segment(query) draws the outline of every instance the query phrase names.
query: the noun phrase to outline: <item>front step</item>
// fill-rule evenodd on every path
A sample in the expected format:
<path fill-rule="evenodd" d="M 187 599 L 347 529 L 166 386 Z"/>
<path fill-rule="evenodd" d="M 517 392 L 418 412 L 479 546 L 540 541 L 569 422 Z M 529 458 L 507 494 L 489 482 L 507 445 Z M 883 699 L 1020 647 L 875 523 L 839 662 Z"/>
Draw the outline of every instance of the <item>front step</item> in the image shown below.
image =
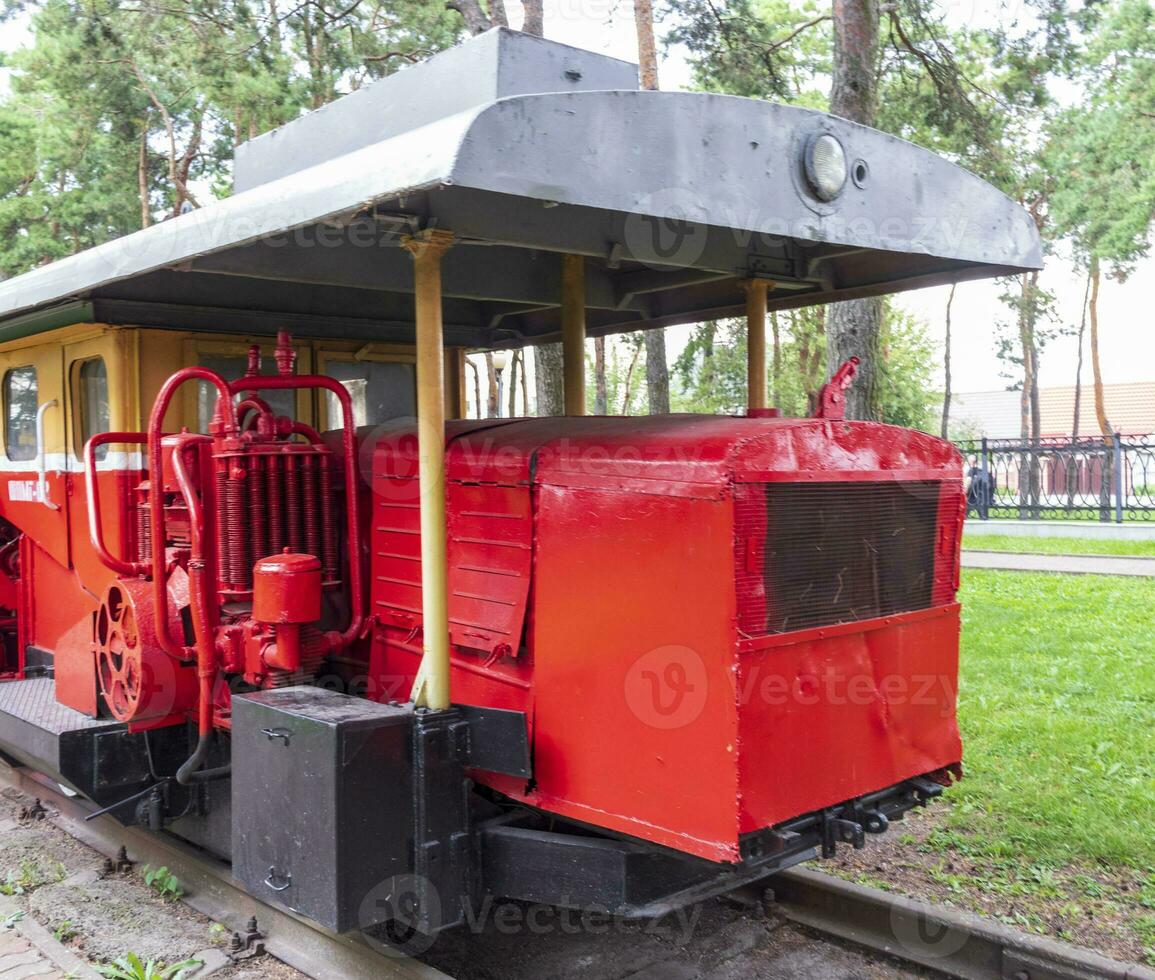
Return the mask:
<path fill-rule="evenodd" d="M 36 769 L 82 792 L 83 788 L 72 784 L 65 771 L 75 771 L 78 763 L 87 755 L 90 760 L 94 739 L 99 735 L 123 733 L 128 730 L 123 724 L 91 718 L 58 702 L 55 696 L 55 682 L 51 677 L 0 682 L 0 751 L 18 762 Z"/>
<path fill-rule="evenodd" d="M 130 732 L 125 724 L 103 719 L 93 719 L 56 701 L 54 681 L 51 677 L 0 682 L 0 754 L 16 763 L 33 768 L 103 806 L 121 802 L 131 794 L 158 782 L 158 774 L 170 774 L 190 752 L 185 726 L 173 726 L 146 734 Z M 130 811 L 115 815 L 129 823 L 134 817 Z"/>

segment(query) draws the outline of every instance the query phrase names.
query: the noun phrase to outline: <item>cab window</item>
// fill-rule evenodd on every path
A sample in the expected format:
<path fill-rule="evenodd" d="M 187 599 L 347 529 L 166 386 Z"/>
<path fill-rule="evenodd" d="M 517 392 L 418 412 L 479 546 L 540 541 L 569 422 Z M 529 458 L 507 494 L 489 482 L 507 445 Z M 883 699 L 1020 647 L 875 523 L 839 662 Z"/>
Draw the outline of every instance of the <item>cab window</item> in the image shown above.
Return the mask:
<path fill-rule="evenodd" d="M 4 376 L 5 441 L 8 458 L 14 461 L 25 461 L 35 459 L 38 454 L 36 431 L 36 418 L 39 401 L 36 369 L 32 366 L 23 366 L 8 370 Z"/>
<path fill-rule="evenodd" d="M 200 354 L 198 360 L 199 365 L 218 373 L 227 380 L 233 381 L 243 377 L 249 361 L 246 355 Z M 275 414 L 296 418 L 295 401 L 295 392 L 291 390 L 269 390 L 256 392 L 271 407 Z M 199 431 L 207 433 L 217 393 L 216 388 L 208 384 L 199 384 L 197 406 Z M 263 356 L 260 370 L 264 374 L 277 374 L 277 366 L 272 356 Z"/>
<path fill-rule="evenodd" d="M 324 373 L 341 382 L 351 395 L 356 426 L 376 425 L 392 419 L 413 416 L 416 412 L 415 366 L 409 363 L 378 361 L 348 361 L 329 359 Z M 335 429 L 342 425 L 341 410 L 337 397 L 330 393 L 327 397 L 327 412 L 328 426 Z"/>
<path fill-rule="evenodd" d="M 74 448 L 78 458 L 83 451 L 83 447 L 93 435 L 109 431 L 111 427 L 108 376 L 104 358 L 94 357 L 77 362 L 73 365 L 75 401 L 78 416 L 75 421 L 77 444 Z M 97 459 L 103 459 L 107 452 L 107 445 L 97 449 Z"/>

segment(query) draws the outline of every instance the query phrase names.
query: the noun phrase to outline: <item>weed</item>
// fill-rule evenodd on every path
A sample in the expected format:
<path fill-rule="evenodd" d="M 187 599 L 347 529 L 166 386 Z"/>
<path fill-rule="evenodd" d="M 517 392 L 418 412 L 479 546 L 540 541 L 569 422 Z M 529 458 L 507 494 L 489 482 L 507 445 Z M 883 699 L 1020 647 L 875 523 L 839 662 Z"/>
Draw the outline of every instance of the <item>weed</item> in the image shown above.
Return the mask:
<path fill-rule="evenodd" d="M 190 959 L 170 966 L 155 960 L 142 961 L 136 953 L 129 953 L 113 962 L 100 967 L 100 973 L 110 980 L 178 980 L 202 965 L 201 961 Z"/>
<path fill-rule="evenodd" d="M 4 883 L 0 883 L 0 894 L 8 896 L 22 895 L 34 888 L 42 882 L 39 869 L 34 859 L 30 858 L 23 858 L 18 871 L 8 870 Z"/>
<path fill-rule="evenodd" d="M 163 866 L 155 869 L 147 864 L 142 871 L 142 877 L 145 883 L 149 887 L 165 901 L 175 901 L 183 895 L 183 891 L 176 876 L 167 867 Z"/>

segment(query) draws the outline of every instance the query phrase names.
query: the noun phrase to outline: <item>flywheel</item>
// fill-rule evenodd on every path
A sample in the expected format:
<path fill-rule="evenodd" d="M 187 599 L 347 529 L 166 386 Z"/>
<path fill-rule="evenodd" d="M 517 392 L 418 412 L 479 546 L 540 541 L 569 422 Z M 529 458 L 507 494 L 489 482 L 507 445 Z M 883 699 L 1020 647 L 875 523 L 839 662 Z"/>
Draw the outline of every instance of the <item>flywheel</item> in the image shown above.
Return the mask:
<path fill-rule="evenodd" d="M 170 717 L 195 705 L 196 691 L 195 667 L 170 657 L 160 646 L 155 633 L 151 585 L 141 580 L 115 580 L 108 588 L 95 616 L 93 644 L 98 687 L 109 713 L 120 722 L 136 722 Z M 179 643 L 183 634 L 179 616 L 172 614 L 170 630 Z"/>

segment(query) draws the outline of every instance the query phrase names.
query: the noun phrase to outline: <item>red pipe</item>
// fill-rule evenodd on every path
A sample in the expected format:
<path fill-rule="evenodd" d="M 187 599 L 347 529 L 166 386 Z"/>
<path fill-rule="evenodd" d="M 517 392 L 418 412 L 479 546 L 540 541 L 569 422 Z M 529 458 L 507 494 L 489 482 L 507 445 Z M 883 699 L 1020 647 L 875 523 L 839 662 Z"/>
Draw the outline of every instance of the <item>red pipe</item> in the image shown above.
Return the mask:
<path fill-rule="evenodd" d="M 99 503 L 98 475 L 95 454 L 97 448 L 108 443 L 144 444 L 147 438 L 143 433 L 107 432 L 94 435 L 86 443 L 83 450 L 86 484 L 85 489 L 88 514 L 88 531 L 91 544 L 102 564 L 123 577 L 133 577 L 147 573 L 149 566 L 148 562 L 142 561 L 131 562 L 118 558 L 110 553 L 104 543 L 101 511 Z"/>
<path fill-rule="evenodd" d="M 318 446 L 324 446 L 324 441 L 317 430 L 305 423 L 297 421 L 293 421 L 290 430 L 292 433 L 302 435 L 312 444 Z"/>
<path fill-rule="evenodd" d="M 250 411 L 258 412 L 258 430 L 262 436 L 270 435 L 272 431 L 272 421 L 275 415 L 268 403 L 256 396 L 250 396 L 239 403 L 236 407 L 236 412 L 239 428 L 243 431 L 248 421 L 247 416 Z M 261 422 L 266 422 L 268 431 L 261 431 Z"/>
<path fill-rule="evenodd" d="M 184 659 L 184 648 L 173 639 L 169 630 L 167 583 L 168 574 L 165 562 L 165 543 L 167 539 L 163 503 L 163 464 L 162 445 L 164 420 L 175 392 L 188 380 L 202 380 L 214 385 L 219 392 L 214 420 L 219 412 L 221 419 L 221 435 L 234 438 L 238 433 L 232 388 L 221 375 L 205 368 L 193 366 L 181 369 L 168 378 L 162 386 L 151 411 L 148 430 L 148 460 L 151 490 L 149 496 L 151 535 L 151 560 L 148 568 L 152 572 L 153 599 L 158 639 L 163 650 L 174 658 Z M 195 536 L 203 530 L 203 525 L 197 525 L 192 532 Z M 190 519 L 194 511 L 190 503 Z M 199 517 L 199 501 L 196 509 Z"/>
<path fill-rule="evenodd" d="M 190 614 L 193 628 L 199 690 L 198 705 L 198 734 L 204 736 L 212 732 L 212 706 L 213 688 L 217 673 L 217 663 L 214 633 L 207 598 L 207 582 L 204 554 L 204 518 L 200 500 L 192 483 L 185 464 L 184 452 L 191 445 L 211 442 L 210 437 L 194 434 L 185 434 L 174 437 L 178 440 L 172 454 L 172 469 L 189 514 L 190 534 L 190 558 L 188 564 Z M 167 605 L 158 607 L 159 615 L 167 615 Z"/>
<path fill-rule="evenodd" d="M 359 491 L 357 469 L 356 429 L 352 401 L 348 391 L 340 382 L 327 376 L 311 375 L 280 375 L 241 378 L 227 385 L 232 394 L 262 390 L 286 390 L 305 388 L 321 388 L 333 393 L 341 403 L 343 424 L 342 445 L 346 502 L 346 532 L 349 563 L 350 598 L 352 611 L 351 620 L 346 629 L 335 636 L 332 649 L 339 649 L 350 645 L 360 636 L 365 620 L 364 587 L 360 549 L 358 543 L 359 521 Z"/>

